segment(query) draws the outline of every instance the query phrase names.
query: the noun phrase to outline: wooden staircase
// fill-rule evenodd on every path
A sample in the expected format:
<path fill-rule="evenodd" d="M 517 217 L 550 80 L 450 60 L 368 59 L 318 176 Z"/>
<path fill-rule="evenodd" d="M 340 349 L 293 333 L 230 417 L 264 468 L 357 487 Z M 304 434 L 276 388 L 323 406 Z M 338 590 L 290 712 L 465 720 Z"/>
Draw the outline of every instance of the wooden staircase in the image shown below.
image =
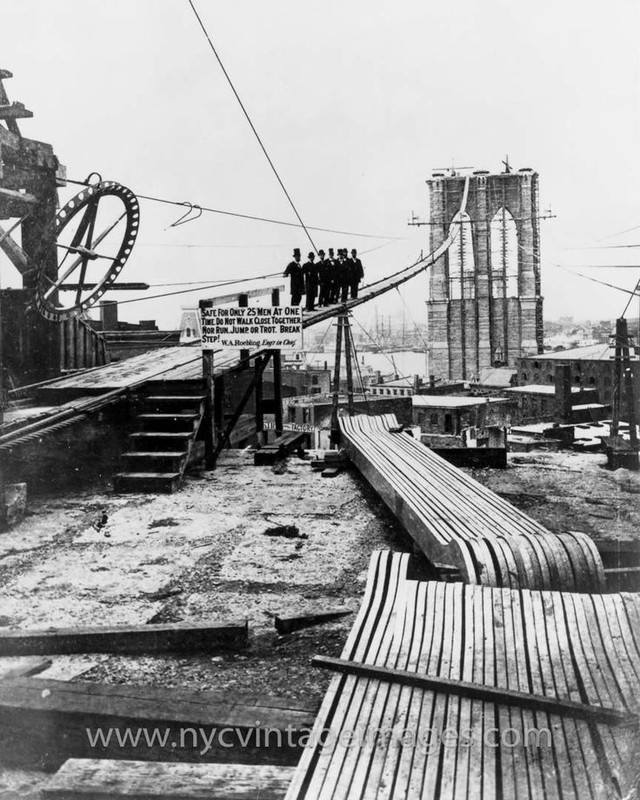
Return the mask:
<path fill-rule="evenodd" d="M 157 393 L 144 397 L 143 410 L 137 416 L 140 430 L 129 435 L 129 449 L 122 455 L 123 471 L 114 476 L 114 489 L 116 493 L 138 492 L 153 493 L 172 493 L 178 489 L 193 450 L 204 412 L 204 396 L 196 393 L 174 394 Z"/>

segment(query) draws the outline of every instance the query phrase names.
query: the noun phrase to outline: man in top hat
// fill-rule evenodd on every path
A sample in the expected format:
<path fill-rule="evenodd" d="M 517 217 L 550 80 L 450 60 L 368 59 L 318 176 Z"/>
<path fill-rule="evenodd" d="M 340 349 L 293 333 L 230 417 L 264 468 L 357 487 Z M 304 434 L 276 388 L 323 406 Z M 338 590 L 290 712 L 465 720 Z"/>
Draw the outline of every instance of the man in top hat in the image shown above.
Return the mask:
<path fill-rule="evenodd" d="M 355 248 L 351 250 L 351 269 L 350 267 L 351 275 L 351 284 L 350 282 L 351 299 L 354 299 L 358 297 L 358 288 L 360 283 L 364 276 L 363 264 L 357 255 L 357 251 Z"/>
<path fill-rule="evenodd" d="M 340 258 L 340 283 L 341 295 L 340 299 L 343 303 L 347 301 L 351 282 L 351 265 L 347 249 L 343 249 L 339 250 Z"/>
<path fill-rule="evenodd" d="M 333 248 L 329 248 L 329 265 L 330 263 L 329 272 L 329 297 L 328 304 L 334 304 L 338 302 L 339 286 L 339 266 Z"/>
<path fill-rule="evenodd" d="M 316 265 L 317 267 L 319 287 L 318 307 L 322 307 L 328 305 L 330 301 L 330 273 L 329 275 L 330 266 L 329 261 L 325 259 L 325 251 L 321 248 L 318 253 L 319 259 Z"/>
<path fill-rule="evenodd" d="M 306 311 L 313 311 L 315 308 L 315 302 L 317 294 L 318 284 L 318 270 L 315 261 L 315 252 L 309 252 L 307 261 L 303 266 L 303 270 L 306 295 Z"/>
<path fill-rule="evenodd" d="M 287 266 L 283 274 L 285 277 L 290 276 L 291 306 L 299 306 L 305 290 L 303 269 L 300 263 L 300 251 L 297 247 L 293 252 L 293 260 Z"/>

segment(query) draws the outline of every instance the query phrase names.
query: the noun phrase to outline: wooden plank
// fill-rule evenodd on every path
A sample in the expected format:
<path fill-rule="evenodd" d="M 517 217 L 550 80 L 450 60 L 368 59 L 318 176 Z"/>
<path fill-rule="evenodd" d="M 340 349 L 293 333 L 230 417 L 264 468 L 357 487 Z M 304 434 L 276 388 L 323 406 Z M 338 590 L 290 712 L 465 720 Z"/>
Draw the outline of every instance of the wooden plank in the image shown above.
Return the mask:
<path fill-rule="evenodd" d="M 496 590 L 487 593 L 489 603 L 483 608 L 485 627 L 493 630 L 492 640 L 495 675 L 489 677 L 489 684 L 494 685 L 501 694 L 505 694 L 509 685 L 509 678 L 508 673 L 511 666 L 508 661 L 511 654 L 507 647 L 507 638 L 505 634 L 505 628 L 503 600 L 503 593 Z M 500 748 L 496 761 L 497 793 L 499 797 L 511 797 L 516 798 L 517 777 L 515 773 L 515 755 L 512 748 Z M 494 720 L 494 730 L 506 730 L 512 727 L 511 707 L 505 702 L 499 703 L 493 702 Z"/>
<path fill-rule="evenodd" d="M 453 680 L 463 679 L 465 653 L 463 649 L 463 641 L 468 634 L 466 623 L 464 585 L 460 582 L 445 585 L 445 593 L 448 600 L 449 612 L 446 616 L 450 619 L 451 623 L 445 630 L 450 630 L 452 634 L 447 636 L 448 651 L 440 663 L 439 676 Z M 467 768 L 464 762 L 464 747 L 442 741 L 437 758 L 441 765 L 440 781 L 437 790 L 437 796 L 444 798 L 453 798 L 456 791 L 456 785 L 464 780 Z M 457 694 L 447 697 L 445 724 L 443 730 L 453 731 L 457 734 L 464 730 L 463 723 L 469 709 L 470 700 L 462 695 Z"/>
<path fill-rule="evenodd" d="M 14 101 L 12 103 L 0 105 L 0 119 L 7 120 L 12 120 L 29 118 L 33 118 L 33 112 L 27 110 L 21 102 Z"/>
<path fill-rule="evenodd" d="M 82 759 L 69 759 L 41 791 L 42 797 L 51 800 L 115 800 L 120 797 L 135 800 L 257 800 L 279 800 L 283 798 L 294 771 L 293 767 L 228 764 L 183 764 L 179 763 Z"/>
<path fill-rule="evenodd" d="M 244 291 L 242 294 L 248 298 L 260 297 L 273 292 L 275 290 L 284 291 L 285 286 L 283 285 L 272 287 L 267 287 Z M 210 307 L 230 303 L 237 302 L 238 298 L 238 292 L 215 297 L 207 301 Z"/>
<path fill-rule="evenodd" d="M 204 625 L 200 624 L 175 623 L 95 628 L 70 628 L 0 632 L 0 656 L 26 655 L 102 653 L 135 654 L 174 652 L 193 654 L 198 653 L 217 653 L 222 646 L 247 640 L 249 622 L 245 619 Z"/>
<path fill-rule="evenodd" d="M 35 678 L 20 678 L 0 683 L 0 729 L 12 731 L 11 739 L 0 743 L 0 757 L 7 761 L 23 763 L 37 769 L 58 765 L 68 758 L 110 758 L 152 761 L 227 762 L 293 765 L 300 758 L 301 738 L 313 723 L 318 707 L 285 698 L 264 697 L 224 692 L 192 692 L 171 688 L 58 681 Z"/>
<path fill-rule="evenodd" d="M 427 675 L 420 675 L 404 671 L 325 656 L 313 656 L 312 661 L 313 666 L 345 674 L 352 674 L 373 679 L 382 680 L 416 686 L 425 690 L 448 692 L 484 700 L 538 710 L 545 710 L 551 713 L 562 714 L 613 725 L 624 725 L 628 727 L 640 725 L 640 716 L 607 706 L 589 705 L 564 699 L 535 695 L 511 689 L 500 688 Z"/>
<path fill-rule="evenodd" d="M 29 270 L 29 262 L 28 257 L 24 250 L 20 247 L 4 228 L 0 224 L 0 247 L 23 277 Z"/>
<path fill-rule="evenodd" d="M 276 615 L 274 620 L 274 624 L 277 631 L 281 635 L 290 633 L 307 627 L 325 623 L 354 613 L 352 609 L 337 608 L 314 613 L 309 613 L 287 617 Z"/>
<path fill-rule="evenodd" d="M 46 670 L 54 663 L 49 659 L 30 657 L 17 657 L 15 658 L 3 659 L 0 663 L 0 680 L 5 680 L 22 677 L 29 677 L 40 673 Z"/>
<path fill-rule="evenodd" d="M 0 187 L 0 199 L 3 198 L 24 203 L 26 205 L 35 205 L 40 201 L 33 195 L 28 193 L 2 187 Z"/>

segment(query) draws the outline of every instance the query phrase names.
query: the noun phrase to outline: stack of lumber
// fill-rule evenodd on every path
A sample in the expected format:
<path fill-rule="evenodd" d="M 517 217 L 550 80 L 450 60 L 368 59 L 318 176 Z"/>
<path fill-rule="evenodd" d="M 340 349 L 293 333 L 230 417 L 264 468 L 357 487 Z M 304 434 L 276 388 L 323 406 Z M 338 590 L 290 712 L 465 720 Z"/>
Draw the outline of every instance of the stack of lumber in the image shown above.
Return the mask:
<path fill-rule="evenodd" d="M 575 532 L 554 534 L 407 434 L 392 432 L 399 425 L 393 414 L 378 416 L 340 417 L 340 424 L 346 449 L 351 459 L 430 561 L 457 566 L 466 582 L 508 588 L 555 589 L 569 591 L 601 591 L 606 583 L 602 560 L 589 536 Z"/>
<path fill-rule="evenodd" d="M 288 454 L 293 452 L 307 440 L 309 434 L 293 431 L 284 433 L 272 442 L 255 451 L 254 456 L 254 466 L 274 465 L 279 457 L 280 449 L 282 445 Z"/>
<path fill-rule="evenodd" d="M 638 771 L 637 735 L 640 704 L 640 595 L 624 594 L 596 595 L 491 588 L 457 583 L 421 582 L 406 579 L 408 555 L 379 551 L 372 558 L 364 601 L 351 632 L 324 700 L 309 742 L 287 793 L 287 800 L 382 798 L 437 798 L 441 800 L 562 799 L 621 798 L 633 791 Z M 324 667 L 336 659 L 318 659 Z"/>

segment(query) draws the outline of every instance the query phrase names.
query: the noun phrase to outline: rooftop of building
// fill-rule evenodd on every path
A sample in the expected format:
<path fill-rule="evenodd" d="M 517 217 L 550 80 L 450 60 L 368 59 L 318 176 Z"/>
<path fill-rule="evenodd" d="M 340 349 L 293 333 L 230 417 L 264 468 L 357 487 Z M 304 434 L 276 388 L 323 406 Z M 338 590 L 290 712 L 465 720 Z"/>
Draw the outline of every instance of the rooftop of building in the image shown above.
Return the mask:
<path fill-rule="evenodd" d="M 488 403 L 497 403 L 504 402 L 504 398 L 477 398 L 446 395 L 413 395 L 412 400 L 413 407 L 442 408 L 448 408 L 455 409 L 484 406 Z"/>
<path fill-rule="evenodd" d="M 384 379 L 377 383 L 372 383 L 371 385 L 376 387 L 393 388 L 413 388 L 414 384 L 414 378 L 406 376 L 395 379 L 385 380 Z"/>
<path fill-rule="evenodd" d="M 505 391 L 511 393 L 549 395 L 555 395 L 555 384 L 530 384 L 523 386 L 505 388 Z M 571 393 L 596 393 L 597 389 L 589 387 L 571 386 Z"/>
<path fill-rule="evenodd" d="M 308 395 L 300 395 L 284 398 L 284 401 L 287 406 L 315 406 L 331 404 L 333 401 L 333 394 L 318 394 Z M 370 403 L 378 403 L 383 402 L 409 400 L 409 397 L 393 397 L 372 395 L 369 391 L 365 394 L 358 392 L 353 394 L 353 398 L 354 402 L 361 403 L 365 402 Z M 342 405 L 347 402 L 347 393 L 340 393 L 338 402 Z"/>
<path fill-rule="evenodd" d="M 493 367 L 481 369 L 478 382 L 482 386 L 492 388 L 505 388 L 510 386 L 511 382 L 517 374 L 517 370 L 507 367 Z"/>
<path fill-rule="evenodd" d="M 525 357 L 528 361 L 535 360 L 553 360 L 564 361 L 571 360 L 610 361 L 615 358 L 615 348 L 607 344 L 601 343 L 597 344 L 574 348 L 566 350 L 551 352 Z M 630 350 L 630 357 L 636 360 L 640 357 L 634 352 L 633 346 Z"/>

